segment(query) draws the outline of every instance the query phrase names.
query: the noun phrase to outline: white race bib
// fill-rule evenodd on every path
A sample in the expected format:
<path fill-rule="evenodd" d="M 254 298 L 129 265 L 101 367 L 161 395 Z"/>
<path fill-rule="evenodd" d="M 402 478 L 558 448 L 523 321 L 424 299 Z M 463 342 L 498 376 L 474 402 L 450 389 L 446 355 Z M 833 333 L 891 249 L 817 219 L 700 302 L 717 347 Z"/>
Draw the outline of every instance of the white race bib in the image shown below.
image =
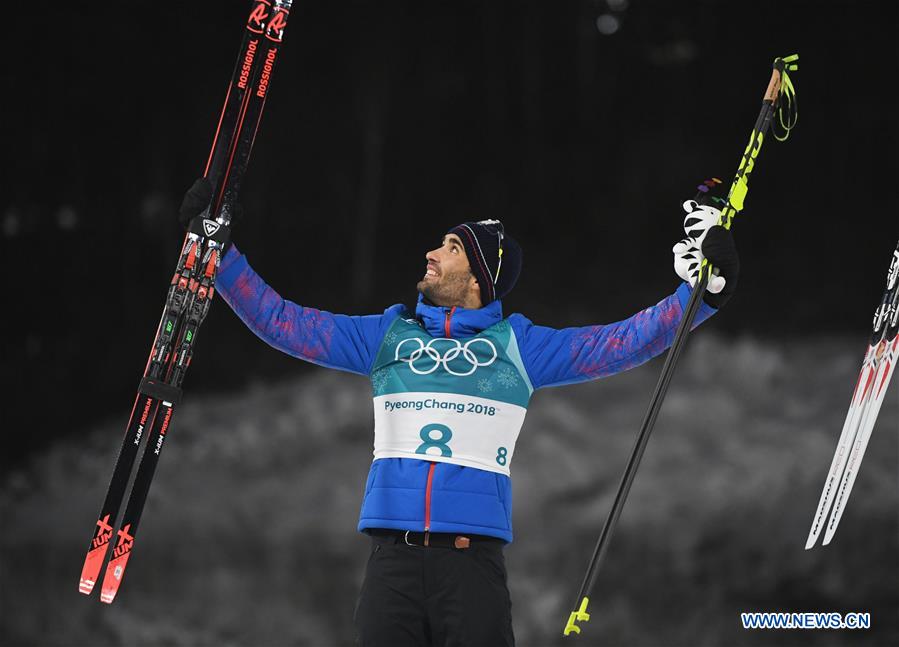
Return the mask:
<path fill-rule="evenodd" d="M 469 395 L 435 392 L 405 392 L 374 397 L 375 435 L 374 458 L 402 457 L 457 464 L 508 475 L 516 441 L 525 418 L 526 408 L 513 404 Z"/>

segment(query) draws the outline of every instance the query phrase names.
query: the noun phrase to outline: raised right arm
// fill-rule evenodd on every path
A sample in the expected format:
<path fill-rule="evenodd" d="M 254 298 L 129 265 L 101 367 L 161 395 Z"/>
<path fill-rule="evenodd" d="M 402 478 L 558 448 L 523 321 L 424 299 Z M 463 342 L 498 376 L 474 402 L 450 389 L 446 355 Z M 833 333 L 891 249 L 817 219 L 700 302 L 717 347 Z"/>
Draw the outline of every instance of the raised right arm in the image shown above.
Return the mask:
<path fill-rule="evenodd" d="M 244 323 L 260 338 L 273 347 L 292 356 L 327 367 L 368 375 L 375 356 L 388 327 L 400 314 L 403 309 L 401 305 L 392 306 L 379 315 L 353 316 L 335 314 L 298 305 L 281 297 L 250 267 L 245 257 L 232 244 L 223 258 L 216 284 L 218 292 Z"/>

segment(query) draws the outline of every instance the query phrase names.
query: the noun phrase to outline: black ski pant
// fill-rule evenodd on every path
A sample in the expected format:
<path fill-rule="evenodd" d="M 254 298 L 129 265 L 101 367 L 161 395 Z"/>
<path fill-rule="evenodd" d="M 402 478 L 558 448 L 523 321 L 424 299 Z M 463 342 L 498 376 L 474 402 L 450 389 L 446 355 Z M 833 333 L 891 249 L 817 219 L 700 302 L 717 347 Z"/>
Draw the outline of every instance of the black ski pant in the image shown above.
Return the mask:
<path fill-rule="evenodd" d="M 471 537 L 470 547 L 455 548 L 454 536 L 429 535 L 438 545 L 408 545 L 410 538 L 398 531 L 374 531 L 370 532 L 372 539 L 371 551 L 354 618 L 357 634 L 357 644 L 363 647 L 513 647 L 514 641 L 511 619 L 511 604 L 503 553 L 504 542 L 498 539 Z M 421 543 L 422 533 L 415 533 L 410 543 Z"/>

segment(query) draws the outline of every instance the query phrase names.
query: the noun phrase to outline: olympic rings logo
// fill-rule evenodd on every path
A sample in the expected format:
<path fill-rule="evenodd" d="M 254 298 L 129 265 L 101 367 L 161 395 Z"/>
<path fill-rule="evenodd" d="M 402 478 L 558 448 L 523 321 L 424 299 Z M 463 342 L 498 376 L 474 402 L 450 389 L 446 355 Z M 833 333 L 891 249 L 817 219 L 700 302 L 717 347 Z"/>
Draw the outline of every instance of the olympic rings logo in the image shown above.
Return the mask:
<path fill-rule="evenodd" d="M 429 375 L 442 365 L 445 371 L 452 375 L 462 377 L 471 375 L 480 367 L 491 365 L 499 357 L 496 348 L 490 340 L 481 338 L 472 339 L 462 344 L 459 340 L 448 338 L 433 338 L 426 344 L 419 338 L 408 338 L 401 341 L 396 348 L 395 360 L 407 363 L 412 371 L 419 375 Z M 478 343 L 486 345 L 492 355 L 485 361 L 480 360 L 471 347 Z M 469 368 L 463 372 L 459 372 L 448 365 L 460 356 L 469 364 Z M 418 344 L 407 357 L 400 357 L 400 350 L 405 343 Z M 437 342 L 448 342 L 452 345 L 442 353 L 432 346 Z M 422 355 L 427 358 L 422 360 Z M 423 361 L 426 365 L 422 368 Z"/>

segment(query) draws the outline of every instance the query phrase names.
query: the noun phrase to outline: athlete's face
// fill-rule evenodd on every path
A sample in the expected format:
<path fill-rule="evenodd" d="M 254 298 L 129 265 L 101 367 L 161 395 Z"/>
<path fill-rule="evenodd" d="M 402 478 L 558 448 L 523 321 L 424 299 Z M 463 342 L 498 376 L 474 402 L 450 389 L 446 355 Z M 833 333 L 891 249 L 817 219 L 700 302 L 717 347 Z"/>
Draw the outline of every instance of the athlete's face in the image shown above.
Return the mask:
<path fill-rule="evenodd" d="M 425 274 L 417 286 L 418 290 L 432 303 L 439 306 L 461 306 L 467 308 L 481 308 L 479 285 L 470 270 L 470 265 L 460 239 L 456 234 L 447 234 L 443 239 L 440 247 L 430 251 L 426 255 L 427 265 Z"/>

